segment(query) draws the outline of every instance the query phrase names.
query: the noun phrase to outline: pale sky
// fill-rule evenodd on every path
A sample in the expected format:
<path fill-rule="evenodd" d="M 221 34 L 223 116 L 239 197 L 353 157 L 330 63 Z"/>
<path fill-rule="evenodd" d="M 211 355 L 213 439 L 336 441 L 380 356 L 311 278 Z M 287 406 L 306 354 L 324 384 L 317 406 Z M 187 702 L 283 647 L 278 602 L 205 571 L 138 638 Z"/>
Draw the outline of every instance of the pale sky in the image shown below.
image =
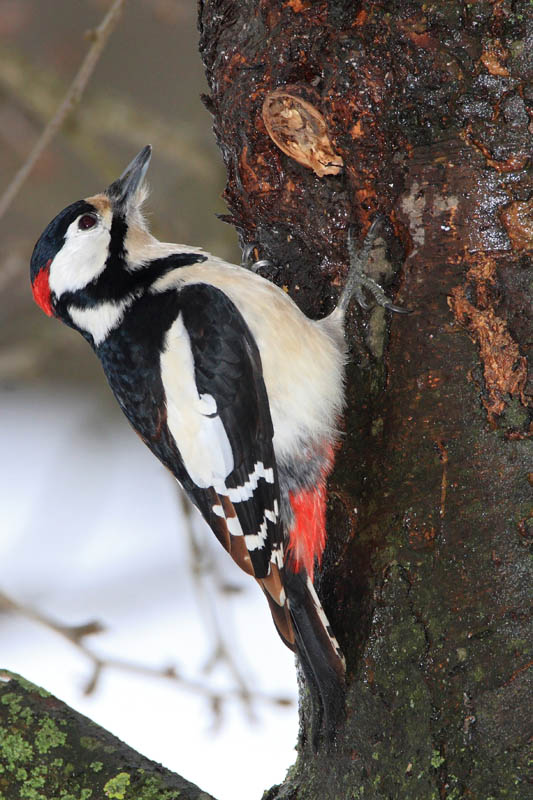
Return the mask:
<path fill-rule="evenodd" d="M 97 618 L 107 626 L 107 632 L 86 640 L 96 652 L 160 668 L 174 663 L 187 677 L 221 687 L 232 685 L 227 669 L 221 667 L 206 677 L 201 671 L 209 655 L 209 640 L 188 566 L 188 549 L 180 523 L 173 481 L 126 424 L 99 420 L 95 397 L 59 387 L 57 394 L 1 390 L 0 433 L 3 451 L 0 508 L 0 589 L 19 601 L 71 625 Z M 287 768 L 294 762 L 297 727 L 296 706 L 282 710 L 263 703 L 255 703 L 256 721 L 250 722 L 238 702 L 229 704 L 221 729 L 215 730 L 207 701 L 167 682 L 113 670 L 106 671 L 94 696 L 84 697 L 81 690 L 92 670 L 85 657 L 53 632 L 17 616 L 2 616 L 0 666 L 21 674 L 50 691 L 143 753 L 192 781 L 221 800 L 259 800 L 264 790 L 283 779 Z M 280 642 L 259 588 L 233 565 L 213 537 L 213 550 L 228 579 L 244 590 L 221 602 L 221 623 L 235 650 L 237 662 L 252 686 L 267 694 L 297 697 L 293 656 Z"/>

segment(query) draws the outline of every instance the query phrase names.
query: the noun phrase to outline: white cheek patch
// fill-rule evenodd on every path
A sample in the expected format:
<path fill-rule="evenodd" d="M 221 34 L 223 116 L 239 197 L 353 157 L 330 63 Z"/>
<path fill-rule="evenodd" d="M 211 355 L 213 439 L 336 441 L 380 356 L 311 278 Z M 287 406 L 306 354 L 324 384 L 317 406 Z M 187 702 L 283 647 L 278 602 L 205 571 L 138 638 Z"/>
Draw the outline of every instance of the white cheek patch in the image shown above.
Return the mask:
<path fill-rule="evenodd" d="M 88 230 L 78 230 L 78 219 L 72 223 L 67 230 L 63 246 L 52 261 L 49 280 L 51 290 L 58 297 L 67 292 L 72 292 L 82 289 L 90 283 L 104 271 L 107 258 L 110 239 L 110 232 L 105 219 L 100 218 L 99 222 L 95 227 Z"/>
<path fill-rule="evenodd" d="M 189 337 L 180 314 L 171 327 L 166 336 L 165 349 L 161 355 L 161 366 L 162 380 L 167 402 L 167 424 L 179 450 L 186 469 L 193 481 L 201 488 L 221 485 L 234 468 L 233 454 L 230 443 L 222 421 L 217 414 L 216 399 L 207 394 L 199 395 L 194 373 L 194 364 Z"/>

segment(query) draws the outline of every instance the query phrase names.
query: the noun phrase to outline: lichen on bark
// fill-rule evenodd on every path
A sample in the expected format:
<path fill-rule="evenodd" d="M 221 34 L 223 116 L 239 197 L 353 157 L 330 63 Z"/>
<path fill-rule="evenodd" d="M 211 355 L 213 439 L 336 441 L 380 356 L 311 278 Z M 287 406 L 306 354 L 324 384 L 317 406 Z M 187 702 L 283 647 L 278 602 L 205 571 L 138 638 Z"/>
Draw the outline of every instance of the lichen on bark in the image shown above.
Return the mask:
<path fill-rule="evenodd" d="M 0 682 L 0 800 L 108 800 L 192 800 L 214 800 L 211 796 L 205 793 L 189 782 L 136 752 L 91 721 L 68 707 L 43 689 L 16 675 L 3 670 Z"/>

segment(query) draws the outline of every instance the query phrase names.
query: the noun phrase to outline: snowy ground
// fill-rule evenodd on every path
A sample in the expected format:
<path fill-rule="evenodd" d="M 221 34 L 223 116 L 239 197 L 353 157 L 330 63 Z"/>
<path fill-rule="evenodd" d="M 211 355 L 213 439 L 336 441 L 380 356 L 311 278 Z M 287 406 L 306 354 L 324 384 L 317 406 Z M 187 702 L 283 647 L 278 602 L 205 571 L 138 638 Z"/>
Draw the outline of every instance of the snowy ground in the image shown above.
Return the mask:
<path fill-rule="evenodd" d="M 106 632 L 86 640 L 97 653 L 159 668 L 173 664 L 188 677 L 219 688 L 234 685 L 227 669 L 220 666 L 207 677 L 201 671 L 211 652 L 209 631 L 200 610 L 189 566 L 189 551 L 180 521 L 174 483 L 124 421 L 102 422 L 95 398 L 61 388 L 56 393 L 0 391 L 0 431 L 2 454 L 0 541 L 0 589 L 14 599 L 70 625 L 97 619 L 106 624 Z M 160 680 L 113 669 L 105 671 L 95 693 L 86 698 L 82 691 L 91 673 L 91 665 L 81 653 L 55 633 L 18 615 L 0 616 L 0 667 L 12 670 L 41 685 L 149 757 L 178 772 L 221 800 L 259 800 L 264 789 L 281 780 L 294 758 L 297 724 L 295 704 L 286 710 L 259 702 L 254 704 L 256 720 L 251 722 L 237 701 L 227 705 L 222 725 L 216 730 L 207 699 Z M 221 550 L 213 551 L 229 582 L 240 585 L 243 591 L 223 601 L 222 624 L 248 683 L 263 693 L 297 699 L 293 658 L 277 637 L 265 602 L 256 586 L 236 569 Z"/>

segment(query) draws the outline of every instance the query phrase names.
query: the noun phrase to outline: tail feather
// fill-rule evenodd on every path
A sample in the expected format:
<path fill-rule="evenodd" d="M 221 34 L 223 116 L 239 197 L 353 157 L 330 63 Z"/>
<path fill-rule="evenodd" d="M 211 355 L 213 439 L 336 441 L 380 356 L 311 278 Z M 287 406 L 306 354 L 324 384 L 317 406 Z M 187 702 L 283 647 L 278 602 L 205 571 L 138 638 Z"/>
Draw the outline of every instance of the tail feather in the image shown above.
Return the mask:
<path fill-rule="evenodd" d="M 312 737 L 314 749 L 317 749 L 322 729 L 327 740 L 332 741 L 344 712 L 345 690 L 345 663 L 343 655 L 311 581 L 304 570 L 294 573 L 286 563 L 284 570 L 283 583 L 286 596 L 281 603 L 273 598 L 267 587 L 263 587 L 278 632 L 285 644 L 297 653 L 311 697 L 312 705 Z"/>
<path fill-rule="evenodd" d="M 268 582 L 268 578 L 258 580 L 267 599 L 272 617 L 278 633 L 284 644 L 293 651 L 296 651 L 295 635 L 284 589 L 276 596 Z"/>

